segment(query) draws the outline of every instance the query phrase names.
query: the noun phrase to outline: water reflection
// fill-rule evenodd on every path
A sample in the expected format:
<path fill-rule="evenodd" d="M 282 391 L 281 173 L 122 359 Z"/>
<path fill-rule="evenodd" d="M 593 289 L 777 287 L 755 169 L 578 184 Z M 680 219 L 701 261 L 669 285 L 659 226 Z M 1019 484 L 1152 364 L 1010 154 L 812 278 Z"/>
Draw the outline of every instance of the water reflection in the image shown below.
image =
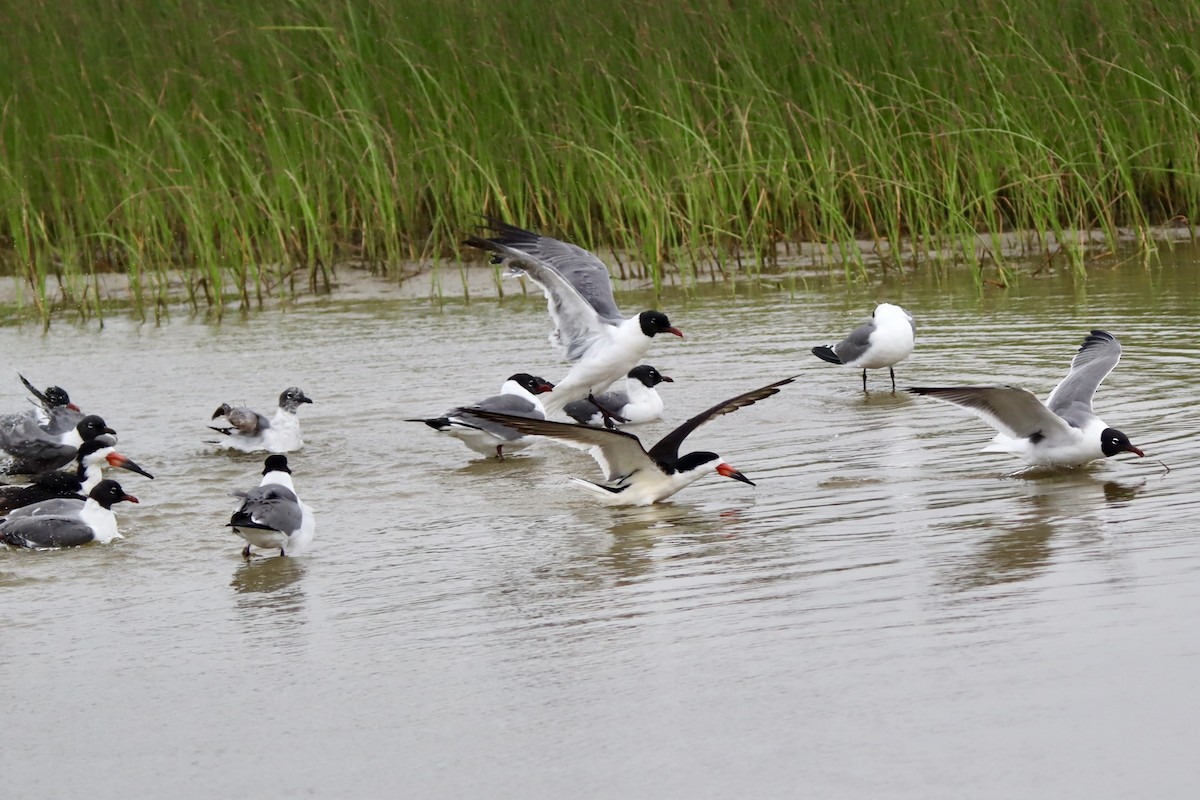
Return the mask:
<path fill-rule="evenodd" d="M 296 614 L 304 608 L 305 595 L 301 581 L 307 569 L 303 559 L 288 557 L 266 557 L 240 561 L 235 570 L 230 585 L 238 595 L 238 606 L 239 610 L 268 611 L 275 613 Z"/>
<path fill-rule="evenodd" d="M 1064 473 L 1041 472 L 1036 478 L 1023 482 L 1023 507 L 1015 520 L 997 523 L 991 520 L 977 520 L 979 527 L 1002 527 L 1002 532 L 983 541 L 976 552 L 965 561 L 963 571 L 949 582 L 960 591 L 1007 583 L 1027 581 L 1037 577 L 1053 564 L 1054 536 L 1058 533 L 1069 534 L 1079 541 L 1080 534 L 1101 533 L 1106 519 L 1096 512 L 1110 504 L 1119 507 L 1133 500 L 1145 486 L 1145 479 L 1125 480 L 1103 479 L 1086 469 Z"/>

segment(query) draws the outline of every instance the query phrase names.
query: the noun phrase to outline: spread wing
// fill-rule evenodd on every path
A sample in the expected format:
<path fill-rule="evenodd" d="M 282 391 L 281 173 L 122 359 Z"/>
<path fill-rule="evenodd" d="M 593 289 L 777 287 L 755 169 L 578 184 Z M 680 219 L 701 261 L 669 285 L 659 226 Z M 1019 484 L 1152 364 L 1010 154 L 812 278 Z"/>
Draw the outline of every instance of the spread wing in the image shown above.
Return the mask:
<path fill-rule="evenodd" d="M 1115 337 L 1103 330 L 1093 330 L 1085 339 L 1074 358 L 1068 375 L 1057 385 L 1048 398 L 1046 404 L 1051 411 L 1073 421 L 1075 415 L 1091 416 L 1092 412 L 1092 400 L 1099 385 L 1118 363 L 1122 352 L 1122 347 Z"/>
<path fill-rule="evenodd" d="M 1011 386 L 986 386 L 982 387 L 954 387 L 938 388 L 918 387 L 907 389 L 912 393 L 928 396 L 964 407 L 987 422 L 1000 432 L 1015 438 L 1025 438 L 1039 434 L 1049 438 L 1069 431 L 1067 422 L 1047 408 L 1037 397 L 1027 390 Z"/>
<path fill-rule="evenodd" d="M 737 410 L 777 393 L 781 387 L 794 381 L 796 377 L 790 377 L 742 394 L 717 404 L 691 418 L 665 436 L 648 452 L 651 459 L 671 461 L 678 459 L 680 446 L 689 434 L 702 424 L 714 418 Z"/>
<path fill-rule="evenodd" d="M 302 510 L 296 494 L 286 487 L 276 484 L 267 484 L 237 494 L 243 498 L 243 503 L 234 513 L 229 524 L 234 527 L 269 529 L 289 534 L 299 530 L 302 520 Z"/>
<path fill-rule="evenodd" d="M 637 470 L 657 467 L 650 455 L 645 451 L 637 437 L 625 432 L 564 423 L 513 416 L 472 408 L 470 412 L 474 415 L 515 429 L 526 435 L 545 436 L 577 449 L 587 451 L 599 464 L 607 480 L 614 481 L 629 475 Z"/>
<path fill-rule="evenodd" d="M 596 340 L 606 335 L 607 329 L 623 321 L 613 299 L 611 283 L 607 269 L 595 256 L 578 247 L 501 223 L 495 223 L 500 235 L 492 238 L 470 236 L 465 240 L 467 244 L 496 253 L 500 262 L 519 272 L 523 271 L 542 288 L 547 299 L 548 309 L 556 328 L 553 339 L 564 348 L 569 361 L 577 361 Z"/>

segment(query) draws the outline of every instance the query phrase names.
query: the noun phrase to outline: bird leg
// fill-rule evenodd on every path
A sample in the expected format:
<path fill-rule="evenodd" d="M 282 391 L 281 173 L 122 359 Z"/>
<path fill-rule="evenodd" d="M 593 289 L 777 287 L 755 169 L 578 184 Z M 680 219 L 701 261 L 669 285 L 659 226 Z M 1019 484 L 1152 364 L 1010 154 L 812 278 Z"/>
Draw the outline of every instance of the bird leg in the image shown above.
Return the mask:
<path fill-rule="evenodd" d="M 895 380 L 894 370 L 892 366 L 889 366 L 889 373 L 891 378 L 892 386 L 892 394 L 894 395 L 896 391 L 896 387 Z"/>
<path fill-rule="evenodd" d="M 495 449 L 496 451 L 496 457 L 501 461 L 505 461 L 502 449 L 503 445 L 497 445 Z"/>
<path fill-rule="evenodd" d="M 863 393 L 868 393 L 867 388 L 867 370 L 864 368 L 862 371 Z"/>
<path fill-rule="evenodd" d="M 600 411 L 603 419 L 605 428 L 610 429 L 615 429 L 617 423 L 626 423 L 627 419 L 613 413 L 596 399 L 593 393 L 589 392 L 587 399 Z"/>
<path fill-rule="evenodd" d="M 286 553 L 283 547 L 281 547 L 280 550 L 280 557 L 286 557 Z"/>
<path fill-rule="evenodd" d="M 250 546 L 248 543 L 242 551 L 243 558 L 248 561 L 251 557 Z"/>

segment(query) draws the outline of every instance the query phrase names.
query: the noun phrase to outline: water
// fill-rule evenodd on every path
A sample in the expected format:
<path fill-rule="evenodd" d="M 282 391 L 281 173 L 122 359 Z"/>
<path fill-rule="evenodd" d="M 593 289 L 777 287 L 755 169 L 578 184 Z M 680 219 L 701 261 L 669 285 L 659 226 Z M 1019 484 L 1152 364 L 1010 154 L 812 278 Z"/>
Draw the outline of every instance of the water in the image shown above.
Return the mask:
<path fill-rule="evenodd" d="M 0 696 L 6 740 L 0 759 L 8 796 L 391 797 L 1074 797 L 1185 796 L 1194 788 L 1195 673 L 1200 666 L 1200 546 L 1195 533 L 1198 261 L 1184 254 L 1150 273 L 1133 264 L 1095 268 L 1085 288 L 1056 273 L 980 297 L 962 274 L 928 274 L 880 287 L 813 280 L 790 291 L 729 287 L 661 300 L 688 338 L 655 343 L 650 361 L 677 381 L 662 388 L 672 423 L 726 397 L 794 373 L 799 379 L 776 396 L 703 427 L 688 441 L 740 467 L 758 487 L 707 477 L 658 508 L 604 509 L 563 484 L 567 475 L 598 476 L 587 456 L 546 442 L 500 465 L 422 426 L 399 421 L 493 393 L 508 373 L 527 370 L 555 379 L 562 373 L 544 341 L 548 323 L 540 298 L 452 303 L 335 300 L 212 326 L 178 316 L 162 328 L 111 318 L 106 327 L 0 328 L 10 378 L 0 382 L 0 409 L 23 406 L 16 369 L 40 385 L 59 382 L 121 432 L 121 450 L 158 476 L 116 475 L 143 503 L 118 507 L 125 541 L 64 552 L 0 551 Z M 1147 452 L 1048 477 L 1022 477 L 1010 456 L 980 453 L 992 431 L 967 413 L 925 398 L 889 393 L 878 372 L 864 398 L 857 373 L 820 362 L 807 349 L 846 333 L 881 298 L 903 303 L 918 319 L 918 352 L 898 368 L 900 386 L 1012 381 L 1046 396 L 1090 327 L 1119 335 L 1126 355 L 1097 395 L 1097 411 Z M 317 544 L 307 557 L 241 559 L 241 541 L 223 528 L 234 504 L 227 492 L 256 484 L 262 458 L 212 452 L 205 423 L 222 400 L 267 406 L 288 385 L 299 385 L 317 402 L 301 410 L 308 448 L 291 459 L 300 493 L 318 512 Z M 651 441 L 671 427 L 666 422 L 637 431 Z M 644 296 L 623 296 L 627 310 L 652 302 Z"/>

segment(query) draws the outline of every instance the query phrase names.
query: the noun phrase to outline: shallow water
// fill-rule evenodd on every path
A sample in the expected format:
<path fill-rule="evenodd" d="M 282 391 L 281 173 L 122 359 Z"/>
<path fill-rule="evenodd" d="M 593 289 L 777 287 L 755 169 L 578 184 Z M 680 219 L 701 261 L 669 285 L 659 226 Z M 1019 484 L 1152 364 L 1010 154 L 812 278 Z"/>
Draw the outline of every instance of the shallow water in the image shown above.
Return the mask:
<path fill-rule="evenodd" d="M 777 396 L 702 427 L 688 442 L 716 451 L 758 483 L 756 489 L 712 475 L 657 508 L 604 509 L 563 484 L 566 475 L 597 476 L 587 456 L 546 442 L 499 464 L 405 419 L 492 394 L 509 372 L 528 370 L 556 380 L 563 370 L 547 346 L 545 305 L 536 297 L 462 303 L 332 301 L 212 326 L 178 317 L 160 328 L 112 318 L 105 327 L 0 328 L 11 378 L 0 382 L 0 410 L 23 406 L 17 369 L 38 384 L 59 383 L 121 432 L 121 450 L 158 476 L 114 475 L 143 503 L 118 507 L 124 541 L 63 552 L 0 551 L 0 694 L 7 742 L 0 755 L 8 796 L 87 796 L 600 797 L 1179 797 L 1193 789 L 1200 602 L 1195 384 L 1200 358 L 1195 332 L 1200 258 L 1182 251 L 1159 269 L 1097 266 L 1085 286 L 1055 274 L 980 296 L 962 275 L 925 273 L 877 287 L 814 279 L 780 292 L 740 284 L 660 300 L 687 338 L 655 343 L 650 361 L 677 381 L 663 388 L 669 421 L 636 431 L 649 440 L 711 403 L 791 374 L 800 377 Z M 1021 475 L 1012 457 L 978 452 L 992 432 L 972 415 L 931 400 L 891 392 L 878 372 L 864 397 L 856 372 L 819 362 L 807 349 L 845 334 L 882 298 L 904 304 L 918 319 L 918 352 L 898 369 L 900 386 L 1010 381 L 1047 395 L 1090 327 L 1118 334 L 1126 356 L 1098 393 L 1096 410 L 1148 453 L 1054 476 Z M 222 400 L 266 406 L 293 383 L 317 401 L 301 410 L 307 448 L 291 459 L 299 492 L 318 512 L 317 542 L 309 556 L 242 560 L 241 541 L 223 528 L 234 503 L 227 492 L 256 484 L 262 458 L 213 452 L 204 424 Z M 653 302 L 646 296 L 623 296 L 626 310 Z"/>

